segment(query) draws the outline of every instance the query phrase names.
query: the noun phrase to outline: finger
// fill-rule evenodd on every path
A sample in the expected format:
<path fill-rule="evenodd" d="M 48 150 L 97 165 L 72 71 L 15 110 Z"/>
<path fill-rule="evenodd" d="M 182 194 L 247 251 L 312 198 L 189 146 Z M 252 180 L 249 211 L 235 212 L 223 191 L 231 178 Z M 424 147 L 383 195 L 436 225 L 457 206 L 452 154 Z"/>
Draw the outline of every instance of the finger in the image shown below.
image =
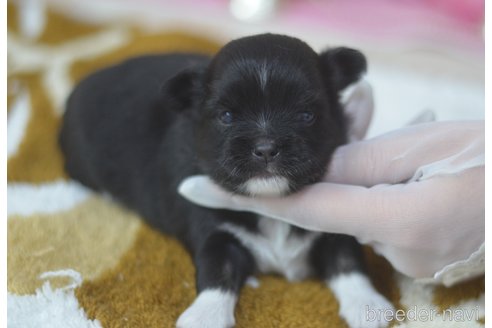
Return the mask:
<path fill-rule="evenodd" d="M 247 200 L 245 199 L 237 203 L 233 202 L 233 194 L 223 189 L 216 184 L 207 176 L 191 176 L 182 181 L 178 187 L 178 193 L 190 201 L 198 205 L 216 209 L 242 210 L 242 206 L 246 206 Z"/>
<path fill-rule="evenodd" d="M 469 121 L 467 122 L 443 122 L 425 123 L 407 127 L 367 140 L 357 142 L 339 147 L 335 152 L 324 180 L 329 182 L 369 186 L 385 183 L 392 184 L 403 182 L 411 178 L 419 167 L 435 162 L 459 153 L 474 141 L 479 135 L 483 135 L 484 127 L 483 121 Z"/>
<path fill-rule="evenodd" d="M 347 186 L 324 183 L 315 184 L 306 188 L 295 194 L 284 197 L 262 197 L 252 198 L 233 194 L 221 188 L 206 176 L 193 176 L 182 181 L 178 188 L 178 192 L 188 200 L 198 205 L 210 208 L 243 211 L 250 211 L 262 215 L 278 219 L 301 227 L 306 229 L 319 231 L 327 228 L 335 232 L 343 233 L 353 230 L 335 226 L 329 226 L 329 221 L 323 221 L 327 218 L 340 218 L 344 221 L 349 221 L 344 223 L 350 225 L 350 221 L 362 217 L 365 211 L 362 207 L 346 206 L 347 203 L 361 201 L 360 193 L 367 188 L 352 186 Z M 334 205 L 326 207 L 326 203 Z M 353 224 L 358 225 L 358 221 Z"/>

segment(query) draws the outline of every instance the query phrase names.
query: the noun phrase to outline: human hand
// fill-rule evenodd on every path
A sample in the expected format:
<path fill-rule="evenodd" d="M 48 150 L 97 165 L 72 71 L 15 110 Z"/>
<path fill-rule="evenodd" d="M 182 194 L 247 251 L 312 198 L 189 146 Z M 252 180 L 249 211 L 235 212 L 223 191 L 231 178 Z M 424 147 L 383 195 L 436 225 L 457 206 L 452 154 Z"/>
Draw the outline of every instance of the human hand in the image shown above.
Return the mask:
<path fill-rule="evenodd" d="M 415 125 L 397 130 L 369 140 L 355 142 L 338 148 L 334 155 L 328 172 L 323 181 L 305 188 L 299 192 L 285 197 L 273 198 L 251 198 L 232 194 L 221 189 L 206 177 L 194 177 L 184 180 L 179 189 L 181 194 L 195 203 L 209 207 L 253 212 L 278 219 L 309 230 L 348 234 L 357 237 L 360 242 L 372 245 L 376 251 L 387 258 L 398 271 L 414 277 L 430 277 L 446 265 L 466 258 L 484 243 L 484 122 L 435 122 Z"/>

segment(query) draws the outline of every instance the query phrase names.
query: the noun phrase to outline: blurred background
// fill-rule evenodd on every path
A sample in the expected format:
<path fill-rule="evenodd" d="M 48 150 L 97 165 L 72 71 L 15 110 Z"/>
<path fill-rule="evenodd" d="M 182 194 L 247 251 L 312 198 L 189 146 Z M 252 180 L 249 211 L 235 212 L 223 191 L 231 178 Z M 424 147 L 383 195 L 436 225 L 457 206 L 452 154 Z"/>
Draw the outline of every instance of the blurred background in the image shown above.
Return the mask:
<path fill-rule="evenodd" d="M 357 48 L 366 54 L 369 64 L 367 78 L 374 88 L 376 109 L 369 135 L 373 135 L 402 126 L 424 109 L 432 109 L 439 120 L 484 118 L 484 0 L 205 0 L 18 0 L 9 2 L 8 63 L 9 75 L 21 73 L 28 69 L 43 69 L 46 76 L 42 80 L 55 102 L 60 107 L 71 86 L 70 81 L 62 86 L 59 80 L 63 78 L 62 65 L 55 64 L 69 57 L 66 50 L 72 45 L 73 51 L 88 58 L 98 54 L 87 49 L 94 47 L 117 49 L 125 38 L 121 31 L 129 26 L 140 34 L 158 35 L 165 32 L 182 33 L 196 37 L 196 43 L 205 40 L 220 45 L 234 38 L 264 32 L 283 33 L 301 38 L 317 50 L 342 45 Z M 81 24 L 88 30 L 93 26 L 98 31 L 89 36 L 71 36 L 72 29 L 63 25 Z M 63 44 L 50 41 L 46 36 L 49 31 L 54 39 L 64 39 Z M 170 40 L 156 38 L 149 42 L 164 43 Z M 9 83 L 9 92 L 15 88 L 15 83 Z M 156 47 L 149 45 L 149 52 L 156 51 Z M 54 19 L 57 24 L 50 27 Z M 131 41 L 126 47 L 132 47 Z"/>

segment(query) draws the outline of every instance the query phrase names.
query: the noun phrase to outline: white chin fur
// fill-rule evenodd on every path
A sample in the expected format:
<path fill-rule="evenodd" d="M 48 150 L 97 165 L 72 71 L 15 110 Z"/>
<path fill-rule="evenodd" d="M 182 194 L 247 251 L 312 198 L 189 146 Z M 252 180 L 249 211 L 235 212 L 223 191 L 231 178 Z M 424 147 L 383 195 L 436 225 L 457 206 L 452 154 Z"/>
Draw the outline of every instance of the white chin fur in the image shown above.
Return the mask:
<path fill-rule="evenodd" d="M 289 184 L 288 180 L 284 177 L 271 177 L 267 178 L 252 178 L 242 184 L 241 189 L 244 192 L 252 196 L 279 196 L 284 194 L 289 191 Z"/>

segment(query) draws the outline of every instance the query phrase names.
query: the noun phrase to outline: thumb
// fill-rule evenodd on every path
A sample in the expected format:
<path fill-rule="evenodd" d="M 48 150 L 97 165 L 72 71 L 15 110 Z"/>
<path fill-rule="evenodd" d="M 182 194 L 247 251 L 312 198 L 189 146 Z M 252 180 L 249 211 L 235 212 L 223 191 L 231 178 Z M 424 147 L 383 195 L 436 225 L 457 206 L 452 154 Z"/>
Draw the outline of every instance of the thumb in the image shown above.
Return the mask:
<path fill-rule="evenodd" d="M 183 180 L 178 187 L 178 193 L 188 200 L 198 205 L 215 209 L 227 209 L 239 211 L 244 210 L 250 205 L 247 197 L 236 195 L 226 191 L 213 182 L 209 177 L 201 175 L 189 177 Z"/>
<path fill-rule="evenodd" d="M 311 216 L 305 210 L 306 200 L 300 199 L 296 199 L 293 204 L 290 196 L 278 198 L 276 197 L 259 197 L 253 198 L 235 194 L 224 190 L 215 183 L 208 177 L 199 175 L 186 178 L 178 187 L 178 193 L 188 200 L 198 205 L 209 208 L 218 209 L 225 209 L 237 211 L 248 211 L 273 218 L 310 230 L 319 231 L 325 228 L 318 225 L 322 222 L 313 223 L 302 218 Z"/>

